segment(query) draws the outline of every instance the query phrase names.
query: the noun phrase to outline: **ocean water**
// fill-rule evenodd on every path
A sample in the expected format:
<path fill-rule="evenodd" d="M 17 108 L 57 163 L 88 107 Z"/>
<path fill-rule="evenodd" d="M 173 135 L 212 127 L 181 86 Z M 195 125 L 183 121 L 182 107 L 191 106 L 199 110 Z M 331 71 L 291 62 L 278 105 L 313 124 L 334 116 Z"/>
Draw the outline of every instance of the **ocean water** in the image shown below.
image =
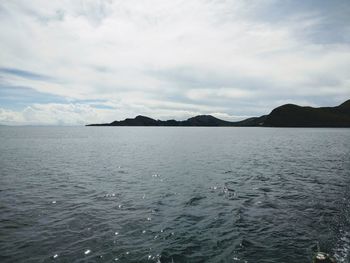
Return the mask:
<path fill-rule="evenodd" d="M 133 127 L 0 127 L 0 262 L 188 262 L 309 263 L 318 245 L 322 250 L 335 256 L 339 262 L 350 262 L 350 129 L 225 128 Z"/>

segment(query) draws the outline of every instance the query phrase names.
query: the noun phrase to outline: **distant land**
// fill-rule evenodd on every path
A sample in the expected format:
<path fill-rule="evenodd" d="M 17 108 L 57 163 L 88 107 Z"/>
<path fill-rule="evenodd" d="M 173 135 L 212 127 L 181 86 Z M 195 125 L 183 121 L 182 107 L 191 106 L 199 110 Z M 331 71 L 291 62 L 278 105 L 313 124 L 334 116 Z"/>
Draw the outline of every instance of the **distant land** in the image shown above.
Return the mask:
<path fill-rule="evenodd" d="M 156 120 L 145 116 L 140 115 L 134 118 L 130 118 L 120 121 L 114 121 L 110 123 L 96 124 L 89 124 L 85 126 L 169 126 L 192 127 L 196 126 L 203 127 L 350 127 L 350 100 L 347 101 L 338 106 L 332 107 L 324 107 L 316 108 L 308 106 L 304 107 L 292 104 L 286 104 L 274 109 L 267 115 L 249 118 L 238 122 L 231 122 L 222 120 L 210 115 L 201 115 L 193 117 L 183 121 L 169 120 L 164 121 L 160 120 Z"/>

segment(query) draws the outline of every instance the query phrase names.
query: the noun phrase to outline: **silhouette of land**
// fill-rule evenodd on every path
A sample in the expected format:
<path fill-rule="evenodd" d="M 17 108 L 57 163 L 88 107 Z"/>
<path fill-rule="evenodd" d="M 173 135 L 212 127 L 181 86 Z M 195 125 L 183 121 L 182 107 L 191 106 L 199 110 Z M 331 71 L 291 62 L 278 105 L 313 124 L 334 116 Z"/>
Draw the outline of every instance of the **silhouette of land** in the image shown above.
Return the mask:
<path fill-rule="evenodd" d="M 140 115 L 134 118 L 130 118 L 120 121 L 114 121 L 110 123 L 96 124 L 90 124 L 86 126 L 170 126 L 191 127 L 195 126 L 210 127 L 255 127 L 259 126 L 266 127 L 350 127 L 350 100 L 347 101 L 338 106 L 332 107 L 322 107 L 318 108 L 310 107 L 304 107 L 292 104 L 283 105 L 274 109 L 267 115 L 249 118 L 238 122 L 231 122 L 219 119 L 210 115 L 199 115 L 183 121 L 171 120 L 161 121 L 163 120 L 157 120 L 144 116 Z"/>

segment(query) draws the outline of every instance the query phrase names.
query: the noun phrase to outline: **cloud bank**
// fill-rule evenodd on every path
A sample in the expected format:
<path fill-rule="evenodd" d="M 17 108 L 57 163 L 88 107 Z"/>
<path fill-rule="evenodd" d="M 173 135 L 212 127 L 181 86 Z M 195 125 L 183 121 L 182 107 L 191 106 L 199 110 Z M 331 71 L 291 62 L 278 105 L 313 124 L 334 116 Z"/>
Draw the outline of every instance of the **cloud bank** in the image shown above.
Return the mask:
<path fill-rule="evenodd" d="M 77 125 L 93 122 L 106 122 L 142 114 L 155 118 L 166 119 L 170 118 L 181 119 L 198 114 L 212 114 L 228 120 L 235 120 L 267 113 L 273 108 L 284 103 L 318 106 L 336 105 L 350 97 L 350 5 L 345 1 L 291 1 L 195 0 L 97 1 L 13 1 L 0 2 L 0 124 L 32 124 Z"/>

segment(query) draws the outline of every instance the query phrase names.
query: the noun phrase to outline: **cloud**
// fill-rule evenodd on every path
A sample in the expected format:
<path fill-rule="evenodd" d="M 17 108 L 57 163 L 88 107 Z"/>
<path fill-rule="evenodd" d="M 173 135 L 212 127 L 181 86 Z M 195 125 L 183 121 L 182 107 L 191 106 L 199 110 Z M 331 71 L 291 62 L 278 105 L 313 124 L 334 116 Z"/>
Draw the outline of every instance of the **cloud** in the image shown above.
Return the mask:
<path fill-rule="evenodd" d="M 66 103 L 69 101 L 63 97 L 58 96 L 47 93 L 40 92 L 28 87 L 6 85 L 8 84 L 0 82 L 0 105 L 9 109 L 21 109 L 31 104 L 36 103 L 50 103 L 54 102 Z"/>
<path fill-rule="evenodd" d="M 20 92 L 17 87 L 27 87 L 20 91 L 31 100 L 25 100 L 19 94 L 12 98 L 0 100 L 0 106 L 6 111 L 11 109 L 20 112 L 29 107 L 39 111 L 38 105 L 52 105 L 40 108 L 42 123 L 58 120 L 51 109 L 53 104 L 80 107 L 85 106 L 101 115 L 100 119 L 124 117 L 130 114 L 149 114 L 155 118 L 175 117 L 179 119 L 190 114 L 216 112 L 225 116 L 252 116 L 264 114 L 283 101 L 290 101 L 318 106 L 335 105 L 350 97 L 350 47 L 348 15 L 349 7 L 347 1 L 321 1 L 317 5 L 312 1 L 285 1 L 281 3 L 274 0 L 251 1 L 235 0 L 230 1 L 184 0 L 108 1 L 51 1 L 35 0 L 30 2 L 17 0 L 0 2 L 0 81 Z M 92 122 L 99 119 L 82 112 L 68 114 L 76 123 Z M 101 101 L 113 108 L 102 110 L 85 101 Z M 8 106 L 16 100 L 23 101 L 21 109 Z M 43 111 L 53 114 L 50 120 Z M 28 90 L 32 91 L 33 96 L 28 95 Z M 72 123 L 65 119 L 64 123 Z"/>
<path fill-rule="evenodd" d="M 101 120 L 101 116 L 102 118 L 111 114 L 111 110 L 94 108 L 89 105 L 81 104 L 64 104 L 49 103 L 45 104 L 34 104 L 28 107 L 21 111 L 16 111 L 4 109 L 0 109 L 0 121 L 1 123 L 13 125 L 13 124 L 24 125 L 37 125 L 41 124 L 52 125 L 82 125 L 87 124 L 86 119 L 95 120 Z"/>
<path fill-rule="evenodd" d="M 13 75 L 27 79 L 38 80 L 50 81 L 54 79 L 52 77 L 43 75 L 28 71 L 18 69 L 14 68 L 0 68 L 0 74 L 4 74 L 2 73 Z"/>
<path fill-rule="evenodd" d="M 188 90 L 187 95 L 190 99 L 195 100 L 201 100 L 205 99 L 207 100 L 215 98 L 220 99 L 240 99 L 253 96 L 253 93 L 250 92 L 246 90 L 242 90 L 233 88 L 219 88 L 215 89 L 192 89 Z"/>

